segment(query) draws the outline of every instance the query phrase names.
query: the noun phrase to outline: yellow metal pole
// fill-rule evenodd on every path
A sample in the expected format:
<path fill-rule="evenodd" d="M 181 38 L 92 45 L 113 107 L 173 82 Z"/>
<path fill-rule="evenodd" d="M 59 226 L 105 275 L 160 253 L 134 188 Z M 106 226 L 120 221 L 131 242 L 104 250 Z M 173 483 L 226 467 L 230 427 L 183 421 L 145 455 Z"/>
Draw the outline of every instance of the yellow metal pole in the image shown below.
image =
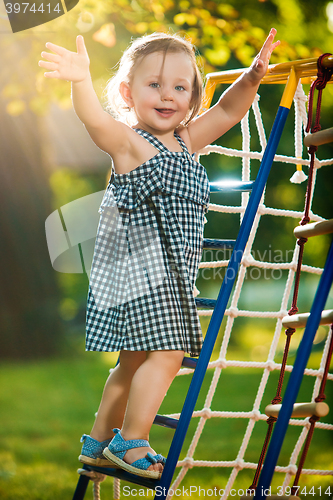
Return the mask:
<path fill-rule="evenodd" d="M 300 60 L 272 65 L 269 66 L 266 74 L 262 80 L 261 84 L 286 84 L 290 76 L 292 69 L 296 72 L 303 83 L 310 84 L 317 75 L 317 58 L 310 58 L 308 59 Z M 217 83 L 218 84 L 232 84 L 246 69 L 242 68 L 240 69 L 210 73 L 206 75 L 207 82 L 205 88 L 202 107 L 200 112 L 202 112 L 210 106 Z M 322 63 L 324 67 L 333 67 L 333 55 L 324 57 Z M 333 83 L 332 79 L 329 83 Z"/>
<path fill-rule="evenodd" d="M 295 66 L 292 66 L 289 75 L 288 80 L 286 85 L 280 102 L 280 106 L 290 109 L 296 91 L 300 76 L 298 75 L 296 71 Z"/>

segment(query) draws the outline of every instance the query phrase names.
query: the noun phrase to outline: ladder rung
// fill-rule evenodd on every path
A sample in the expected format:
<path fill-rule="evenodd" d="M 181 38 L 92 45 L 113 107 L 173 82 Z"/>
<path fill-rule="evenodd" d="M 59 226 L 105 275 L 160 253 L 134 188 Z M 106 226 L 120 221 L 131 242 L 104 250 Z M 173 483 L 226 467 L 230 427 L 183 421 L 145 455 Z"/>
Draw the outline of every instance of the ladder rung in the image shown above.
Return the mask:
<path fill-rule="evenodd" d="M 173 418 L 157 414 L 155 417 L 153 424 L 173 429 L 177 429 L 176 428 L 178 424 L 178 419 Z"/>
<path fill-rule="evenodd" d="M 310 417 L 314 415 L 318 417 L 322 417 L 326 416 L 329 412 L 329 407 L 325 402 L 313 403 L 298 403 L 294 404 L 292 413 L 291 417 L 296 418 L 303 418 Z M 273 405 L 272 404 L 265 407 L 265 414 L 268 416 L 277 417 L 282 406 L 279 404 Z"/>
<path fill-rule="evenodd" d="M 206 249 L 233 249 L 235 244 L 235 240 L 212 239 L 204 239 L 203 242 L 203 248 Z"/>
<path fill-rule="evenodd" d="M 294 234 L 296 238 L 305 237 L 305 238 L 332 233 L 333 231 L 333 219 L 307 224 L 303 226 L 297 226 L 294 230 Z"/>
<path fill-rule="evenodd" d="M 300 313 L 302 314 L 297 314 L 289 316 L 285 316 L 282 320 L 282 325 L 286 328 L 304 328 L 311 313 Z M 319 324 L 322 325 L 328 325 L 333 323 L 333 310 L 326 310 L 322 311 L 321 318 Z"/>
<path fill-rule="evenodd" d="M 121 480 L 125 481 L 144 486 L 151 489 L 155 489 L 159 482 L 159 479 L 152 479 L 139 476 L 128 472 L 120 468 L 114 468 L 100 467 L 89 465 L 84 464 L 82 468 L 86 470 L 92 470 L 103 474 L 108 476 L 115 477 Z"/>
<path fill-rule="evenodd" d="M 248 192 L 252 190 L 254 182 L 252 181 L 237 181 L 229 180 L 231 181 L 222 180 L 221 181 L 211 182 L 210 185 L 210 191 L 211 193 L 218 192 Z"/>
<path fill-rule="evenodd" d="M 196 368 L 198 359 L 197 358 L 185 357 L 184 357 L 182 362 L 182 366 L 184 367 L 191 368 L 195 369 Z"/>
<path fill-rule="evenodd" d="M 308 134 L 304 139 L 304 144 L 306 147 L 315 146 L 319 146 L 328 143 L 333 142 L 333 128 L 323 130 L 319 131 L 312 134 Z"/>
<path fill-rule="evenodd" d="M 217 299 L 201 298 L 196 298 L 195 301 L 198 308 L 206 308 L 213 309 L 215 306 L 217 301 L 215 300 Z"/>

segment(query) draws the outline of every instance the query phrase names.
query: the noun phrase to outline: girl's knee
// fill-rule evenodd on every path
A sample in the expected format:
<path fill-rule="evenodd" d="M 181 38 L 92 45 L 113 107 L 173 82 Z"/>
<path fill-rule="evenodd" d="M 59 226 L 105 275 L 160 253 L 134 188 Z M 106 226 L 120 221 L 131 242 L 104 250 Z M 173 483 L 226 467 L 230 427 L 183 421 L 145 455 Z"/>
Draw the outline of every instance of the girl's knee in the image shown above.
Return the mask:
<path fill-rule="evenodd" d="M 120 352 L 119 357 L 119 363 L 121 368 L 125 369 L 127 373 L 135 373 L 136 371 L 142 364 L 147 358 L 147 351 L 125 351 L 125 350 Z"/>
<path fill-rule="evenodd" d="M 161 351 L 149 351 L 147 359 L 159 368 L 165 369 L 169 371 L 173 371 L 177 373 L 181 366 L 184 356 L 184 351 L 172 350 Z"/>

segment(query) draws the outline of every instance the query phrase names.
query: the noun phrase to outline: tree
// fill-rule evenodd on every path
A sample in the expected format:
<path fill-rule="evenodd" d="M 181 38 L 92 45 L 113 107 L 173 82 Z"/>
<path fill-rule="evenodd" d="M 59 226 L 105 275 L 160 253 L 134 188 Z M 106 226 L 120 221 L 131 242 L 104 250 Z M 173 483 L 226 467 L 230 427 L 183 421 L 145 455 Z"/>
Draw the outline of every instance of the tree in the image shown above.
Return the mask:
<path fill-rule="evenodd" d="M 282 44 L 272 57 L 272 63 L 316 56 L 333 48 L 333 33 L 328 30 L 325 10 L 327 2 L 322 0 L 313 3 L 306 0 L 230 0 L 226 3 L 215 0 L 115 0 L 111 2 L 103 0 L 80 0 L 79 4 L 67 14 L 45 25 L 15 34 L 0 37 L 0 52 L 2 61 L 0 110 L 1 116 L 1 163 L 4 182 L 1 182 L 3 215 L 1 219 L 3 240 L 1 247 L 2 298 L 0 307 L 2 311 L 1 341 L 7 347 L 1 352 L 8 356 L 42 355 L 53 352 L 57 334 L 62 328 L 57 313 L 60 290 L 46 250 L 44 231 L 44 221 L 51 212 L 49 182 L 45 167 L 48 141 L 39 125 L 41 117 L 47 113 L 51 103 L 55 101 L 65 108 L 71 106 L 69 84 L 45 79 L 37 63 L 47 40 L 74 50 L 76 34 L 83 32 L 91 61 L 91 71 L 97 93 L 103 100 L 103 90 L 112 70 L 132 38 L 149 32 L 170 30 L 184 34 L 196 45 L 203 70 L 207 72 L 248 66 L 262 44 L 271 25 L 277 28 Z M 333 105 L 333 84 L 326 92 L 323 104 L 328 110 Z M 271 99 L 263 99 L 261 105 L 264 113 L 272 116 Z M 322 184 L 324 199 L 331 184 L 326 179 Z M 270 225 L 271 237 L 275 237 L 273 225 Z M 232 142 L 235 136 L 231 134 L 226 140 Z M 270 94 L 280 92 L 273 89 Z"/>
<path fill-rule="evenodd" d="M 1 236 L 0 255 L 1 264 L 0 315 L 1 319 L 0 336 L 1 347 L 0 354 L 1 358 L 22 358 L 26 359 L 53 354 L 58 351 L 61 343 L 62 327 L 57 311 L 59 295 L 54 273 L 50 266 L 45 237 L 44 221 L 50 212 L 50 190 L 40 147 L 41 133 L 38 117 L 31 111 L 27 111 L 17 118 L 6 113 L 4 99 L 0 97 L 0 135 L 1 169 L 0 195 L 1 205 L 0 232 Z M 24 63 L 25 52 L 21 42 L 14 44 L 0 55 L 1 67 L 7 67 L 9 58 L 15 58 L 19 67 L 21 57 Z"/>

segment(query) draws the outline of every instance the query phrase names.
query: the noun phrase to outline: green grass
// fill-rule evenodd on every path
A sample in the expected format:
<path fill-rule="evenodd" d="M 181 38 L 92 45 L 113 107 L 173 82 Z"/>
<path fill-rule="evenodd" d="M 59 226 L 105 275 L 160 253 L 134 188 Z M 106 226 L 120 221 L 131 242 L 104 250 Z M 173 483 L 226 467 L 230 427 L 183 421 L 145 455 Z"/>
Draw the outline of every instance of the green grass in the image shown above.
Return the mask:
<path fill-rule="evenodd" d="M 89 433 L 109 367 L 114 365 L 114 357 L 97 353 L 87 353 L 81 357 L 40 362 L 3 364 L 0 369 L 0 500 L 60 500 L 71 499 L 77 482 L 78 455 L 81 448 L 79 440 L 83 433 Z M 209 419 L 206 423 L 194 457 L 199 460 L 232 460 L 236 457 L 247 423 L 245 419 Z M 212 406 L 213 410 L 251 411 L 262 371 L 232 369 L 223 370 Z M 231 469 L 202 467 L 189 470 L 183 482 L 185 488 L 194 487 L 224 489 Z M 330 431 L 316 430 L 305 468 L 333 468 L 332 437 Z M 160 413 L 180 412 L 191 376 L 182 376 L 175 380 L 162 406 Z M 255 427 L 245 459 L 252 462 L 257 462 L 267 426 L 266 422 L 258 422 Z M 171 430 L 154 426 L 150 437 L 153 448 L 166 455 L 173 435 Z M 293 426 L 289 430 L 278 463 L 286 465 L 301 428 Z M 301 485 L 327 487 L 333 478 L 325 477 L 320 479 L 303 475 Z M 244 470 L 239 473 L 234 488 L 246 488 L 252 483 L 253 471 Z M 302 386 L 299 401 L 311 399 L 313 381 L 308 376 Z M 269 403 L 276 388 L 276 374 L 271 375 L 265 394 L 264 404 Z M 212 374 L 207 374 L 197 405 L 198 409 L 203 407 Z M 108 477 L 101 487 L 103 500 L 112 498 L 112 480 Z M 199 419 L 193 419 L 181 456 L 185 456 Z M 139 487 L 135 487 L 131 497 L 147 495 Z M 332 399 L 332 382 L 327 383 L 327 400 Z M 274 479 L 275 487 L 282 483 L 278 473 Z M 193 493 L 190 497 L 195 500 L 204 496 Z M 85 498 L 93 498 L 90 490 Z"/>

